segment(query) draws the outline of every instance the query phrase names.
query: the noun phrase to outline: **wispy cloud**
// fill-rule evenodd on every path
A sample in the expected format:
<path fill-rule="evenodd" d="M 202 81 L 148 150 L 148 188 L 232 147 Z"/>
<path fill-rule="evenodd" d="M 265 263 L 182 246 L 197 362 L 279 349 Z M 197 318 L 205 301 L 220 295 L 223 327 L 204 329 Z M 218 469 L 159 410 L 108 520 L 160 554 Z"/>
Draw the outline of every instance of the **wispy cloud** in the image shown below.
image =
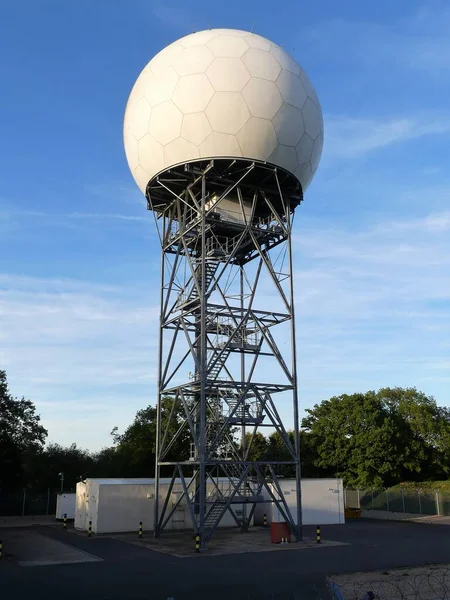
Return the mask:
<path fill-rule="evenodd" d="M 7 210 L 0 212 L 0 222 L 3 218 L 6 221 L 10 220 L 16 217 L 33 218 L 45 219 L 53 222 L 58 220 L 73 219 L 84 219 L 107 220 L 111 219 L 115 220 L 132 221 L 141 221 L 148 222 L 149 220 L 148 215 L 139 216 L 117 213 L 97 213 L 85 212 L 59 213 L 38 211 L 26 210 Z"/>
<path fill-rule="evenodd" d="M 450 23 L 450 12 L 447 5 L 441 3 L 433 9 L 421 9 L 415 13 L 405 14 L 402 18 L 385 25 L 367 21 L 355 21 L 340 19 L 324 21 L 303 34 L 304 38 L 316 45 L 318 52 L 325 53 L 330 49 L 325 40 L 330 40 L 334 51 L 328 55 L 330 60 L 340 60 L 344 57 L 353 64 L 360 63 L 376 67 L 386 63 L 391 67 L 395 65 L 410 69 L 437 75 L 450 68 L 450 40 L 448 36 L 448 30 Z"/>
<path fill-rule="evenodd" d="M 303 391 L 309 399 L 317 395 L 317 372 L 321 371 L 329 382 L 355 378 L 361 388 L 377 387 L 383 384 L 400 385 L 415 385 L 437 395 L 440 402 L 446 402 L 445 387 L 433 379 L 435 370 L 447 361 L 450 353 L 448 311 L 450 304 L 450 241 L 448 233 L 449 212 L 414 219 L 380 223 L 359 231 L 331 229 L 300 229 L 296 238 L 296 255 L 300 264 L 296 274 L 297 308 L 301 345 L 304 349 L 300 366 Z M 336 394 L 345 390 L 336 383 L 331 386 Z"/>
<path fill-rule="evenodd" d="M 374 119 L 354 118 L 329 115 L 325 116 L 326 128 L 326 137 L 324 155 L 326 160 L 361 157 L 370 152 L 384 148 L 390 145 L 412 140 L 432 135 L 442 135 L 450 133 L 450 117 L 422 114 L 405 118 L 394 118 L 390 119 L 382 118 Z"/>
<path fill-rule="evenodd" d="M 444 402 L 448 382 L 443 371 L 450 355 L 450 326 L 447 312 L 450 301 L 450 214 L 444 211 L 413 218 L 381 221 L 368 227 L 332 227 L 324 220 L 314 223 L 299 219 L 295 241 L 296 298 L 299 348 L 299 371 L 302 406 L 306 407 L 334 393 L 379 387 L 383 385 L 416 385 Z M 74 441 L 95 448 L 107 443 L 107 433 L 114 425 L 127 426 L 137 409 L 155 400 L 158 308 L 158 289 L 149 287 L 94 284 L 77 280 L 45 279 L 5 275 L 0 278 L 0 363 L 10 374 L 11 387 L 35 400 L 50 430 L 50 437 L 58 441 Z"/>
<path fill-rule="evenodd" d="M 154 390 L 156 344 L 153 332 L 159 312 L 150 290 L 136 286 L 132 289 L 73 280 L 49 279 L 2 275 L 0 279 L 0 365 L 7 370 L 12 392 L 33 398 L 42 414 L 44 425 L 51 427 L 52 421 L 67 421 L 63 429 L 49 431 L 53 440 L 66 441 L 60 432 L 64 429 L 70 434 L 72 423 L 84 422 L 84 429 L 79 440 L 70 436 L 69 441 L 78 441 L 84 445 L 96 447 L 105 443 L 107 432 L 116 424 L 125 425 L 132 420 L 150 386 Z M 91 421 L 100 410 L 104 421 L 102 429 L 94 428 Z M 154 396 L 147 396 L 144 405 L 154 401 Z"/>

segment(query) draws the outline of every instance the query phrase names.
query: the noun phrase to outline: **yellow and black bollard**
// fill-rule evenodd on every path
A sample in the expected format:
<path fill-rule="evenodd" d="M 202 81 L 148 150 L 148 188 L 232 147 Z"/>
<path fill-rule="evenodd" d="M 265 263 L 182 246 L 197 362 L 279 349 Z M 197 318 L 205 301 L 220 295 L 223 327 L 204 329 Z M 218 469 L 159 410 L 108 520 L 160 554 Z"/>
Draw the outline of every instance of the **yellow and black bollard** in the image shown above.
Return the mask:
<path fill-rule="evenodd" d="M 263 519 L 263 525 L 266 526 L 267 526 L 267 516 L 268 515 L 264 514 Z"/>
<path fill-rule="evenodd" d="M 3 558 L 3 542 L 4 541 L 0 540 L 0 562 Z"/>
<path fill-rule="evenodd" d="M 321 543 L 321 530 L 320 526 L 317 526 L 316 529 L 316 543 L 319 544 Z"/>
<path fill-rule="evenodd" d="M 63 527 L 65 531 L 67 528 L 67 514 L 65 513 L 63 517 Z"/>
<path fill-rule="evenodd" d="M 197 534 L 195 537 L 195 550 L 198 554 L 200 551 L 200 536 Z"/>
<path fill-rule="evenodd" d="M 142 532 L 143 525 L 142 520 L 139 524 L 139 530 L 138 535 L 140 540 L 141 539 L 143 535 L 143 530 Z"/>
<path fill-rule="evenodd" d="M 88 537 L 92 537 L 92 522 L 90 519 L 88 529 Z"/>

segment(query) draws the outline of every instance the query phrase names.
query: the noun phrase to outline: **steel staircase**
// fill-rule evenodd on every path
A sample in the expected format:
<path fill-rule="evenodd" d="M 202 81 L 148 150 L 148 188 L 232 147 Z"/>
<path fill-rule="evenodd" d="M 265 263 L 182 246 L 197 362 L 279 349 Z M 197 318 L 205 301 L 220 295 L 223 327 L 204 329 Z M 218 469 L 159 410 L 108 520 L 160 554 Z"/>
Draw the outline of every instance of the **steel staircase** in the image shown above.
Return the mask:
<path fill-rule="evenodd" d="M 206 295 L 218 268 L 218 261 L 211 262 L 209 261 L 205 263 L 205 289 L 201 290 L 202 287 L 202 267 L 200 263 L 195 269 L 195 277 L 192 282 L 192 286 L 187 294 L 183 293 L 180 294 L 177 304 L 179 307 L 191 304 L 198 303 L 199 299 L 199 287 L 202 292 L 203 295 Z M 198 284 L 197 288 L 196 280 Z"/>
<path fill-rule="evenodd" d="M 224 498 L 215 500 L 215 503 L 211 507 L 208 512 L 205 519 L 205 528 L 210 529 L 214 526 L 217 520 L 222 513 L 224 506 L 226 503 L 226 499 Z"/>
<path fill-rule="evenodd" d="M 230 355 L 231 351 L 230 349 L 215 349 L 210 360 L 209 361 L 207 369 L 207 378 L 210 380 L 217 380 L 219 375 Z"/>

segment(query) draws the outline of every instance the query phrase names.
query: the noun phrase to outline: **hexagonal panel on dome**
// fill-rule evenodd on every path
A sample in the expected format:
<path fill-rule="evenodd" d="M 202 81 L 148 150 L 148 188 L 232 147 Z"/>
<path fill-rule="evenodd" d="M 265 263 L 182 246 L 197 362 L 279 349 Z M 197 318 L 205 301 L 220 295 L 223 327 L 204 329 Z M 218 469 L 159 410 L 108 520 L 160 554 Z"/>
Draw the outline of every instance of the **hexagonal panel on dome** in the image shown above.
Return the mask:
<path fill-rule="evenodd" d="M 224 35 L 219 35 L 207 43 L 208 48 L 211 50 L 216 57 L 240 57 L 250 48 L 243 37 L 239 37 L 223 34 Z"/>
<path fill-rule="evenodd" d="M 177 42 L 185 48 L 188 48 L 194 46 L 203 44 L 207 44 L 211 40 L 218 36 L 217 30 L 207 30 L 195 32 L 184 37 Z"/>
<path fill-rule="evenodd" d="M 320 160 L 322 154 L 323 144 L 323 136 L 321 132 L 315 140 L 311 158 L 311 166 L 313 173 L 317 170 Z"/>
<path fill-rule="evenodd" d="M 129 101 L 138 99 L 145 95 L 145 89 L 154 83 L 155 77 L 148 64 L 142 71 L 139 76 L 134 85 L 130 95 Z"/>
<path fill-rule="evenodd" d="M 153 78 L 148 77 L 143 92 L 149 104 L 153 107 L 166 101 L 170 100 L 180 77 L 178 75 L 172 67 L 167 67 L 157 76 L 153 75 Z"/>
<path fill-rule="evenodd" d="M 149 66 L 154 75 L 159 76 L 167 67 L 172 66 L 176 58 L 184 53 L 185 49 L 177 41 L 165 48 L 154 57 L 149 64 Z"/>
<path fill-rule="evenodd" d="M 290 146 L 296 146 L 300 140 L 304 132 L 304 126 L 303 122 L 302 111 L 299 109 L 284 102 L 272 121 L 277 135 L 278 141 L 282 144 Z"/>
<path fill-rule="evenodd" d="M 152 110 L 146 99 L 143 97 L 130 105 L 129 109 L 130 115 L 128 122 L 128 126 L 130 131 L 136 140 L 138 140 L 148 133 L 151 110 Z"/>
<path fill-rule="evenodd" d="M 271 81 L 275 81 L 279 75 L 281 68 L 279 64 L 271 54 L 262 50 L 255 48 L 251 48 L 242 56 L 241 60 L 242 60 L 252 76 L 270 80 Z"/>
<path fill-rule="evenodd" d="M 244 38 L 246 42 L 251 48 L 256 48 L 268 52 L 270 51 L 271 45 L 266 39 L 256 34 L 251 34 Z"/>
<path fill-rule="evenodd" d="M 293 73 L 298 76 L 299 76 L 301 72 L 301 68 L 297 61 L 287 53 L 280 47 L 276 45 L 272 45 L 270 52 L 281 66 L 284 69 Z"/>
<path fill-rule="evenodd" d="M 152 113 L 150 118 L 149 133 L 154 137 L 156 141 L 163 145 L 166 145 L 180 135 L 182 119 L 182 114 L 172 101 L 168 101 L 153 108 Z"/>
<path fill-rule="evenodd" d="M 234 29 L 219 28 L 212 31 L 214 31 L 219 35 L 224 35 L 236 37 L 245 37 L 249 35 L 249 33 L 250 32 L 236 29 Z"/>
<path fill-rule="evenodd" d="M 198 146 L 209 136 L 212 131 L 211 126 L 204 112 L 198 112 L 184 115 L 181 130 L 181 136 L 194 144 Z"/>
<path fill-rule="evenodd" d="M 191 74 L 204 73 L 207 68 L 214 58 L 214 56 L 206 45 L 200 45 L 196 46 L 193 46 L 183 50 L 183 53 L 176 57 L 173 62 L 173 66 L 175 70 L 180 76 L 191 75 Z"/>
<path fill-rule="evenodd" d="M 311 160 L 314 144 L 314 140 L 306 133 L 305 133 L 296 147 L 296 151 L 298 159 L 298 163 L 301 164 L 308 162 Z"/>
<path fill-rule="evenodd" d="M 153 172 L 157 172 L 164 168 L 164 160 L 163 147 L 149 134 L 148 134 L 138 142 L 139 163 L 142 167 L 146 166 L 146 171 L 150 171 L 150 167 Z"/>
<path fill-rule="evenodd" d="M 146 189 L 147 184 L 151 178 L 150 174 L 139 164 L 133 171 L 133 175 L 139 187 L 144 194 Z"/>
<path fill-rule="evenodd" d="M 246 122 L 250 118 L 250 114 L 246 104 L 240 92 L 216 92 L 206 109 L 206 115 L 211 125 L 213 131 L 230 134 L 236 134 Z"/>
<path fill-rule="evenodd" d="M 300 109 L 304 106 L 307 98 L 307 93 L 301 80 L 300 77 L 290 72 L 283 69 L 280 74 L 276 82 L 284 101 Z"/>
<path fill-rule="evenodd" d="M 294 174 L 300 182 L 302 187 L 304 193 L 311 181 L 313 176 L 310 163 L 310 162 L 299 165 L 295 170 Z"/>
<path fill-rule="evenodd" d="M 242 94 L 246 102 L 252 116 L 254 116 L 268 119 L 272 119 L 282 104 L 283 100 L 275 82 L 256 78 L 252 78 L 242 90 Z"/>
<path fill-rule="evenodd" d="M 277 147 L 277 138 L 273 127 L 271 121 L 255 117 L 251 117 L 237 134 L 237 138 L 244 157 L 251 158 L 258 158 L 266 160 L 268 155 Z"/>
<path fill-rule="evenodd" d="M 238 58 L 215 58 L 206 71 L 207 77 L 216 91 L 234 91 L 238 92 L 242 90 L 251 77 L 243 62 Z"/>
<path fill-rule="evenodd" d="M 131 170 L 133 170 L 139 164 L 138 143 L 132 134 L 129 128 L 125 126 L 124 131 L 124 142 L 125 150 L 128 162 Z"/>
<path fill-rule="evenodd" d="M 281 145 L 279 144 L 272 153 L 268 156 L 267 161 L 282 167 L 293 174 L 298 165 L 297 153 L 294 147 Z"/>
<path fill-rule="evenodd" d="M 302 71 L 301 78 L 308 96 L 308 97 L 312 99 L 314 103 L 318 106 L 320 106 L 320 103 L 316 92 L 308 77 L 304 71 Z"/>
<path fill-rule="evenodd" d="M 180 137 L 167 144 L 164 148 L 164 159 L 166 165 L 172 165 L 197 158 L 199 157 L 199 151 L 197 146 L 186 140 Z"/>
<path fill-rule="evenodd" d="M 304 119 L 305 130 L 311 137 L 314 141 L 316 139 L 322 129 L 322 119 L 321 112 L 318 106 L 309 98 L 308 98 L 302 110 L 303 115 Z"/>
<path fill-rule="evenodd" d="M 172 100 L 177 107 L 184 113 L 198 112 L 204 110 L 214 94 L 214 90 L 209 80 L 205 74 L 196 74 L 180 77 L 172 96 Z"/>
<path fill-rule="evenodd" d="M 208 137 L 199 147 L 200 156 L 204 157 L 227 156 L 231 157 L 236 156 L 242 156 L 241 150 L 235 135 L 212 132 Z"/>

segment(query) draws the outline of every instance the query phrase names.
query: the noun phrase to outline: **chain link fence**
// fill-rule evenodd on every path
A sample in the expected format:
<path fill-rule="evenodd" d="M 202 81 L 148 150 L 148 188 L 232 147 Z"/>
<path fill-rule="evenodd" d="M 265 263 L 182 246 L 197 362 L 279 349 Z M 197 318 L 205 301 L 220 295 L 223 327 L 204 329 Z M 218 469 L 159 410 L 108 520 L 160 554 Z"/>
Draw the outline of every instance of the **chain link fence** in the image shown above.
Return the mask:
<path fill-rule="evenodd" d="M 57 491 L 49 489 L 41 491 L 30 489 L 25 489 L 15 492 L 0 492 L 0 517 L 13 516 L 31 516 L 56 514 Z"/>
<path fill-rule="evenodd" d="M 404 490 L 396 488 L 382 490 L 376 489 L 367 490 L 359 489 L 344 489 L 344 500 L 346 508 L 358 508 L 362 510 L 372 510 L 403 513 L 423 515 L 427 515 L 450 516 L 450 494 L 433 490 Z"/>

